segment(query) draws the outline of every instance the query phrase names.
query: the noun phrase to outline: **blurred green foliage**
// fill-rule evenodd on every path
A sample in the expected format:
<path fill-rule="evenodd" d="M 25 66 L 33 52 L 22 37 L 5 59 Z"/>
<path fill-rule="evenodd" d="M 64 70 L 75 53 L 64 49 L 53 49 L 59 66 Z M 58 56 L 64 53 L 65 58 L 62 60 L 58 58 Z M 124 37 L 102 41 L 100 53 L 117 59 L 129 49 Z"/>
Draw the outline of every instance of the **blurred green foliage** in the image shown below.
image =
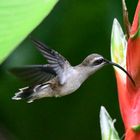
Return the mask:
<path fill-rule="evenodd" d="M 10 1 L 6 0 L 1 0 L 0 5 L 0 44 L 2 44 L 0 48 L 1 48 L 0 55 L 0 63 L 2 63 L 13 50 L 28 34 L 46 17 L 57 2 L 59 0 L 46 0 L 48 1 L 42 0 L 38 1 L 38 0 L 28 0 L 23 1 L 15 0 Z"/>
<path fill-rule="evenodd" d="M 0 139 L 2 140 L 2 135 L 7 140 L 83 140 L 87 139 L 88 140 L 101 139 L 100 133 L 99 114 L 100 106 L 104 105 L 112 117 L 117 119 L 116 128 L 119 132 L 120 137 L 123 133 L 123 126 L 120 115 L 117 97 L 117 91 L 114 73 L 112 67 L 110 66 L 105 67 L 90 78 L 83 84 L 79 90 L 72 94 L 61 98 L 46 98 L 36 101 L 32 104 L 28 104 L 23 101 L 14 101 L 10 99 L 18 89 L 26 85 L 21 82 L 7 72 L 10 67 L 21 66 L 28 64 L 44 64 L 46 61 L 31 43 L 30 39 L 28 38 L 23 42 L 20 45 L 8 58 L 0 67 Z M 115 16 L 122 24 L 122 17 L 121 0 L 91 0 L 87 1 L 83 0 L 61 0 L 46 19 L 31 33 L 31 36 L 37 38 L 55 49 L 66 57 L 71 63 L 73 66 L 79 63 L 89 54 L 95 52 L 100 54 L 109 59 L 110 59 L 110 40 L 112 23 Z M 127 1 L 129 12 L 131 22 L 132 21 L 137 1 Z"/>

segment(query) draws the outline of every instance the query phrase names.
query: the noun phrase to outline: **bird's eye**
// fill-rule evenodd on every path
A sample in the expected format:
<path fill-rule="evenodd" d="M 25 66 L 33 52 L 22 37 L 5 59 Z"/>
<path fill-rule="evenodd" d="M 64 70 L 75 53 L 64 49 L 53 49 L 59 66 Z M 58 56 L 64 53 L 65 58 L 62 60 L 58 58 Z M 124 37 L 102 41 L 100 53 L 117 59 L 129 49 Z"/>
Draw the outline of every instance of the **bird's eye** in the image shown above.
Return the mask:
<path fill-rule="evenodd" d="M 92 65 L 94 66 L 99 65 L 105 60 L 101 58 L 96 60 L 95 60 Z"/>

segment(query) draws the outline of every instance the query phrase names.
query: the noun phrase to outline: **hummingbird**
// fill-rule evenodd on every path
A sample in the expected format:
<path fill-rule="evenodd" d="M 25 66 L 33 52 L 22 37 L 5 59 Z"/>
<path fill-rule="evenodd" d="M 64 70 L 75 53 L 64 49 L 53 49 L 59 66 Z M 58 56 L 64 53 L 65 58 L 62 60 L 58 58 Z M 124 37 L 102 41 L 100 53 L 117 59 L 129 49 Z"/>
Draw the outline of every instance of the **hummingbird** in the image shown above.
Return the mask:
<path fill-rule="evenodd" d="M 39 65 L 31 65 L 17 68 L 13 68 L 10 70 L 15 76 L 20 77 L 25 81 L 31 82 L 32 84 L 23 88 L 20 88 L 18 92 L 11 98 L 14 100 L 19 100 L 24 99 L 29 103 L 33 102 L 34 100 L 39 99 L 46 97 L 60 97 L 71 94 L 72 93 L 76 91 L 89 76 L 93 75 L 93 74 L 104 66 L 109 64 L 117 67 L 124 71 L 132 82 L 135 85 L 134 81 L 129 73 L 123 68 L 119 65 L 106 59 L 102 56 L 99 54 L 94 53 L 89 55 L 85 58 L 81 64 L 74 66 L 72 66 L 69 62 L 69 61 L 56 51 L 50 48 L 43 43 L 37 40 L 33 39 L 32 40 L 33 43 L 36 47 L 47 60 L 49 64 Z"/>

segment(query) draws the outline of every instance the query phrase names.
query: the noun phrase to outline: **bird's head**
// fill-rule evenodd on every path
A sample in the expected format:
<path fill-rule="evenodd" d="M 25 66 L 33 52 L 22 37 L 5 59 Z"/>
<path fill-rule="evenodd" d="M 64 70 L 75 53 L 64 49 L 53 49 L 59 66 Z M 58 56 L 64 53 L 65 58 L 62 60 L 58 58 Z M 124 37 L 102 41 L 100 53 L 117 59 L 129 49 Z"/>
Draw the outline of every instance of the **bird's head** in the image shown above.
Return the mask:
<path fill-rule="evenodd" d="M 135 86 L 135 83 L 131 76 L 124 68 L 117 64 L 106 59 L 102 56 L 98 54 L 92 54 L 88 56 L 87 56 L 82 63 L 82 65 L 88 68 L 91 73 L 91 74 L 95 72 L 104 66 L 109 64 L 110 65 L 116 66 L 117 67 L 126 73 L 126 74 Z"/>
<path fill-rule="evenodd" d="M 104 57 L 98 54 L 90 54 L 92 55 L 88 55 L 84 60 L 82 63 L 84 66 L 89 67 L 96 71 L 97 70 L 101 68 L 106 64 L 108 64 L 103 60 L 105 60 Z"/>

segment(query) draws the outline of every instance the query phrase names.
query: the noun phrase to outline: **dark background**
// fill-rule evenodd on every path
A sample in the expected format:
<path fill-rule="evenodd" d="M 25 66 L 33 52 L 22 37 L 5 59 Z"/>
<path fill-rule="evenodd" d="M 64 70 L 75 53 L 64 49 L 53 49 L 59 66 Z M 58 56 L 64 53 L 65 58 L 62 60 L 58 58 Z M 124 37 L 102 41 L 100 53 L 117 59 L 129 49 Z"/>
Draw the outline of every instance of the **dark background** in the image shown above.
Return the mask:
<path fill-rule="evenodd" d="M 19 88 L 24 87 L 24 84 L 7 72 L 8 69 L 15 66 L 22 66 L 28 64 L 43 64 L 47 62 L 35 48 L 28 37 L 27 37 L 8 58 L 0 67 L 0 140 L 88 140 L 101 139 L 100 133 L 99 116 L 100 106 L 104 105 L 112 117 L 118 119 L 115 125 L 118 131 L 120 136 L 122 136 L 124 132 L 123 125 L 120 115 L 117 94 L 117 90 L 113 68 L 110 66 L 105 67 L 87 80 L 81 87 L 81 88 L 71 95 L 60 98 L 45 98 L 34 102 L 28 105 L 25 101 L 14 101 L 10 99 Z M 122 11 L 121 0 L 101 0 L 103 1 L 95 0 L 61 0 L 56 6 L 51 13 L 31 34 L 31 36 L 37 38 L 55 49 L 66 57 L 71 63 L 73 65 L 79 64 L 87 55 L 95 52 L 100 54 L 109 59 L 110 59 L 110 38 L 113 19 L 116 17 L 122 25 Z M 129 0 L 127 3 L 130 17 L 130 21 L 132 21 L 137 1 Z"/>

